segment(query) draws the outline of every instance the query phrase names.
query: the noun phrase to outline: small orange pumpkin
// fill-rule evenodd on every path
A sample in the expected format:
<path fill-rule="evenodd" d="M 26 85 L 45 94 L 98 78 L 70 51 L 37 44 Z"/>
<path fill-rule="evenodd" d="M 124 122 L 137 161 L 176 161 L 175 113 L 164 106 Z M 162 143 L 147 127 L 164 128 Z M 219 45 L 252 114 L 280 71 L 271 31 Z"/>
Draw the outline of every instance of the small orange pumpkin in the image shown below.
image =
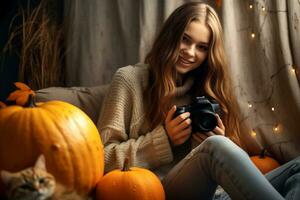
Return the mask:
<path fill-rule="evenodd" d="M 103 175 L 104 169 L 104 156 L 103 147 L 99 133 L 96 127 L 90 118 L 82 111 L 76 107 L 68 103 L 60 101 L 52 101 L 35 104 L 32 98 L 34 95 L 30 95 L 31 100 L 28 101 L 27 107 L 16 105 L 10 106 L 0 109 L 0 170 L 4 169 L 13 172 L 18 171 L 33 165 L 35 161 L 40 154 L 44 154 L 47 162 L 47 170 L 54 175 L 58 181 L 71 189 L 76 189 L 79 193 L 86 194 L 92 190 Z M 3 194 L 3 185 L 0 178 L 0 189 Z M 25 102 L 19 95 L 18 98 L 21 98 L 20 103 Z"/>
<path fill-rule="evenodd" d="M 274 169 L 280 166 L 280 164 L 274 159 L 270 157 L 265 155 L 266 150 L 264 148 L 260 154 L 260 155 L 255 156 L 251 156 L 250 158 L 252 161 L 260 171 L 264 174 L 265 174 Z"/>
<path fill-rule="evenodd" d="M 150 171 L 144 168 L 134 167 L 128 168 L 128 159 L 125 160 L 124 168 L 121 170 L 114 170 L 104 175 L 97 185 L 96 190 L 96 199 L 101 200 L 118 200 L 122 199 L 131 200 L 165 200 L 165 195 L 163 187 L 160 181 L 156 175 Z"/>

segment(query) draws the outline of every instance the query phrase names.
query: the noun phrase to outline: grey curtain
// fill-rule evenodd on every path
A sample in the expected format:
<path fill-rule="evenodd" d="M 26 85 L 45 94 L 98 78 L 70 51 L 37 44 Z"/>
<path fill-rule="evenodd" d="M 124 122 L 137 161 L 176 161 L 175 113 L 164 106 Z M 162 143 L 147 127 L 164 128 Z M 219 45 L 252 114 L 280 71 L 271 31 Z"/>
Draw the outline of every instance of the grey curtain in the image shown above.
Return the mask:
<path fill-rule="evenodd" d="M 245 134 L 256 134 L 255 139 L 263 146 L 267 147 L 280 160 L 284 162 L 300 154 L 300 150 L 292 140 L 300 135 L 299 125 L 300 119 L 300 92 L 299 88 L 300 68 L 300 0 L 223 0 L 221 8 L 215 8 L 220 15 L 224 29 L 226 48 L 230 63 L 234 85 L 242 112 L 244 121 L 248 122 L 254 132 L 249 131 Z M 67 69 L 67 85 L 72 86 L 91 86 L 109 83 L 115 71 L 120 67 L 143 61 L 156 33 L 160 28 L 163 22 L 172 11 L 187 0 L 96 0 L 92 1 L 66 0 L 65 7 L 67 39 L 67 53 L 66 57 Z M 215 7 L 215 1 L 207 0 L 208 3 Z M 254 38 L 250 35 L 254 33 Z"/>
<path fill-rule="evenodd" d="M 90 86 L 109 83 L 113 75 L 117 68 L 143 61 L 147 52 L 149 51 L 153 38 L 168 15 L 178 6 L 185 2 L 184 0 L 93 0 L 89 1 L 75 0 L 65 0 L 65 12 L 67 39 L 67 54 L 66 58 L 67 66 L 67 84 L 71 86 Z"/>
<path fill-rule="evenodd" d="M 255 1 L 233 0 L 225 0 L 222 7 L 225 36 L 225 40 L 227 48 L 227 53 L 230 59 L 233 78 L 240 106 L 244 116 L 244 120 L 247 120 L 256 134 L 257 139 L 263 147 L 267 147 L 277 155 L 280 160 L 288 160 L 297 155 L 299 151 L 290 141 L 299 138 L 300 106 L 299 73 L 300 59 L 300 2 L 297 0 L 259 0 Z M 252 33 L 255 34 L 253 38 Z"/>

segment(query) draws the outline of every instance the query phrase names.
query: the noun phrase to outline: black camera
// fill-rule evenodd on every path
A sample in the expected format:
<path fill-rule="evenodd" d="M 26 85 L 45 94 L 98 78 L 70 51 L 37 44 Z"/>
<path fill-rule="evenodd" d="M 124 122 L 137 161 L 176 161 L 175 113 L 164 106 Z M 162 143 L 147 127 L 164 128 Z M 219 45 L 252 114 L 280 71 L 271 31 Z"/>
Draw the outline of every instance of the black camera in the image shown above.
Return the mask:
<path fill-rule="evenodd" d="M 214 100 L 211 100 L 204 96 L 200 96 L 202 97 L 196 97 L 194 101 L 189 105 L 182 106 L 178 106 L 176 111 L 174 115 L 175 117 L 181 114 L 186 112 L 190 112 L 190 117 L 192 121 L 192 131 L 195 132 L 208 132 L 213 130 L 217 125 L 217 119 L 215 115 L 216 113 L 220 114 L 221 112 L 219 104 Z"/>

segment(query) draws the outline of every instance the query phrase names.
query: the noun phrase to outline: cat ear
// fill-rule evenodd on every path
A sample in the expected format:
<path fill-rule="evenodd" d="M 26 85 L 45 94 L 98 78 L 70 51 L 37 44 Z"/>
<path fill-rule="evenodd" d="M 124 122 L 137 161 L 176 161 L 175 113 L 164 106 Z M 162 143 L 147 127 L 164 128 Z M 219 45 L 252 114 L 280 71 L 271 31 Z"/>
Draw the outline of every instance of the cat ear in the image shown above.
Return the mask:
<path fill-rule="evenodd" d="M 10 183 L 12 178 L 13 178 L 13 173 L 11 173 L 5 170 L 2 170 L 1 173 L 1 178 L 3 182 L 6 186 L 10 184 L 8 183 Z"/>
<path fill-rule="evenodd" d="M 42 153 L 38 158 L 34 166 L 34 168 L 36 168 L 46 171 L 46 164 L 45 157 Z"/>

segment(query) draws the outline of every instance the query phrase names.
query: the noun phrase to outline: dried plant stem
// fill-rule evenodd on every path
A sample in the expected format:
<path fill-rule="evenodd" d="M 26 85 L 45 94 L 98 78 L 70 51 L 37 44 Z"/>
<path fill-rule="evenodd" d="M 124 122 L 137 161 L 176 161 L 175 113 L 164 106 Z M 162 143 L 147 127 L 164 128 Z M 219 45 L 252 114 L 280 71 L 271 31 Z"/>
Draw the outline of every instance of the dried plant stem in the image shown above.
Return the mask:
<path fill-rule="evenodd" d="M 43 0 L 33 10 L 21 8 L 14 19 L 15 19 L 19 16 L 22 17 L 22 21 L 21 25 L 17 27 L 10 33 L 10 37 L 4 50 L 13 49 L 15 40 L 20 40 L 20 49 L 18 54 L 20 58 L 19 69 L 19 81 L 26 83 L 34 90 L 51 86 L 63 85 L 63 77 L 62 73 L 63 69 L 63 52 L 64 48 L 63 43 L 62 30 L 57 23 L 50 17 L 47 3 L 52 2 Z"/>

